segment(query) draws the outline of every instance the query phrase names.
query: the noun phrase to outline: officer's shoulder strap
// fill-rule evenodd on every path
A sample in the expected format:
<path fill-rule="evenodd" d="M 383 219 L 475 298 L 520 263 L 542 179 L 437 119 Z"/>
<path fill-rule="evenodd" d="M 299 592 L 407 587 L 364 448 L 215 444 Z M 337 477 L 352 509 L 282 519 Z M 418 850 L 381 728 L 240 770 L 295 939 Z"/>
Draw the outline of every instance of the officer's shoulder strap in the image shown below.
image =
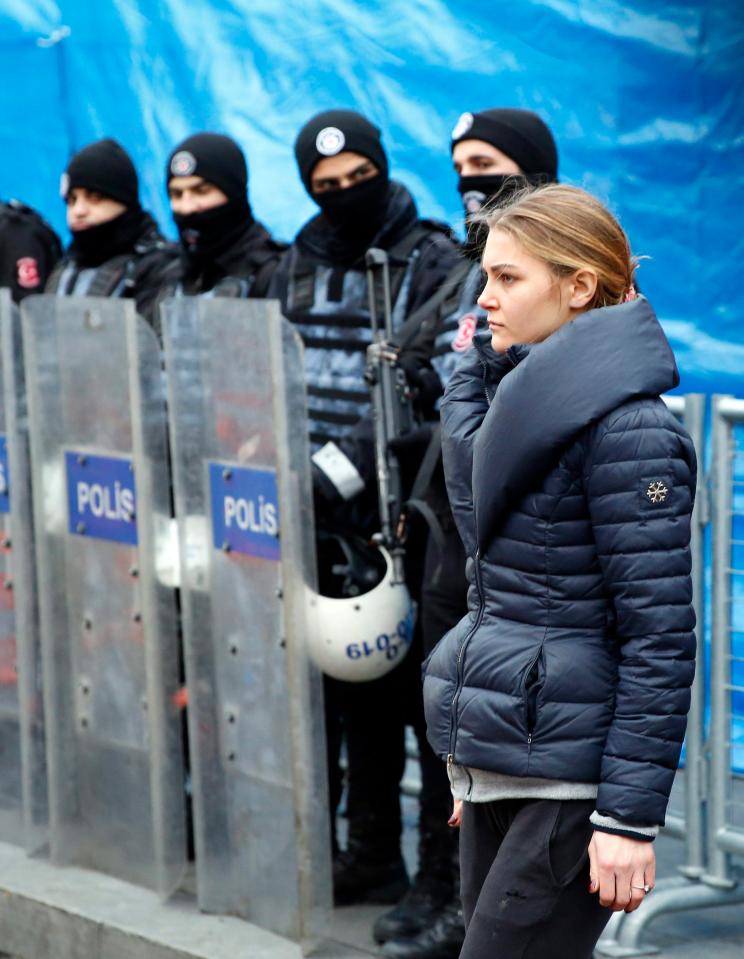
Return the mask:
<path fill-rule="evenodd" d="M 439 221 L 428 219 L 419 219 L 409 232 L 388 250 L 390 274 L 391 303 L 395 305 L 402 288 L 405 277 L 412 258 L 424 241 L 438 234 L 454 241 L 454 235 L 447 225 Z"/>
<path fill-rule="evenodd" d="M 66 258 L 58 261 L 51 271 L 44 287 L 44 291 L 50 293 L 55 293 L 58 291 L 61 278 L 64 271 L 70 263 Z"/>
<path fill-rule="evenodd" d="M 257 244 L 250 254 L 250 261 L 252 273 L 248 295 L 252 298 L 262 298 L 267 295 L 272 277 L 278 265 L 281 255 L 287 248 L 285 244 L 270 239 L 263 243 Z"/>
<path fill-rule="evenodd" d="M 249 296 L 253 298 L 263 298 L 267 296 L 271 281 L 278 264 L 278 260 L 277 255 L 273 254 L 264 257 L 262 262 L 257 266 L 249 292 Z"/>
<path fill-rule="evenodd" d="M 442 235 L 455 242 L 455 238 L 451 230 L 445 223 L 431 219 L 419 219 L 409 231 L 395 244 L 388 249 L 388 256 L 390 261 L 401 260 L 407 263 L 411 256 L 424 240 L 429 238 L 433 235 Z"/>
<path fill-rule="evenodd" d="M 288 267 L 290 299 L 288 309 L 292 312 L 302 313 L 309 311 L 315 300 L 315 285 L 316 265 L 308 258 L 302 255 L 297 245 L 293 245 L 290 249 Z"/>
<path fill-rule="evenodd" d="M 85 295 L 92 297 L 98 296 L 103 297 L 109 296 L 116 290 L 120 283 L 134 267 L 138 258 L 133 253 L 125 253 L 111 258 L 96 269 L 94 277 Z"/>
<path fill-rule="evenodd" d="M 409 346 L 419 332 L 424 330 L 427 326 L 436 326 L 442 314 L 449 311 L 450 307 L 454 308 L 460 296 L 460 286 L 472 267 L 472 262 L 463 256 L 454 266 L 433 295 L 410 314 L 396 333 L 394 338 L 396 343 L 402 350 Z"/>

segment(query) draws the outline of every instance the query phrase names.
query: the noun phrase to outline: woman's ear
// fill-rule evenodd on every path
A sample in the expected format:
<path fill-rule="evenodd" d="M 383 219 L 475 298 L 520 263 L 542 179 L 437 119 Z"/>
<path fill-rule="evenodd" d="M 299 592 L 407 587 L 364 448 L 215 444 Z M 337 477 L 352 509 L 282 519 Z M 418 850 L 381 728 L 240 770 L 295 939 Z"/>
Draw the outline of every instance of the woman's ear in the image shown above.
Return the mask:
<path fill-rule="evenodd" d="M 575 273 L 571 279 L 569 302 L 569 307 L 574 310 L 582 310 L 586 308 L 593 298 L 596 292 L 598 281 L 597 275 L 593 271 L 585 269 L 580 269 Z"/>

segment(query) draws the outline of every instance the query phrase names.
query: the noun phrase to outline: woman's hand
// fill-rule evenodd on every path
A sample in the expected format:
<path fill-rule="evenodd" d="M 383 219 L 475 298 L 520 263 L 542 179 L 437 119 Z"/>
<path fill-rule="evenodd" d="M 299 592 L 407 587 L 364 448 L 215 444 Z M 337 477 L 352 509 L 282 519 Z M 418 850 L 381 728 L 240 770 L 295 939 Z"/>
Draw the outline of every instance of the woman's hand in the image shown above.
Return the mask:
<path fill-rule="evenodd" d="M 638 908 L 645 897 L 644 885 L 653 888 L 655 881 L 655 853 L 653 843 L 595 831 L 588 848 L 590 863 L 590 893 L 598 892 L 601 905 L 616 911 L 631 912 Z"/>
<path fill-rule="evenodd" d="M 451 816 L 448 821 L 448 826 L 455 828 L 461 826 L 461 821 L 463 804 L 463 800 L 455 800 L 453 806 L 453 811 Z"/>

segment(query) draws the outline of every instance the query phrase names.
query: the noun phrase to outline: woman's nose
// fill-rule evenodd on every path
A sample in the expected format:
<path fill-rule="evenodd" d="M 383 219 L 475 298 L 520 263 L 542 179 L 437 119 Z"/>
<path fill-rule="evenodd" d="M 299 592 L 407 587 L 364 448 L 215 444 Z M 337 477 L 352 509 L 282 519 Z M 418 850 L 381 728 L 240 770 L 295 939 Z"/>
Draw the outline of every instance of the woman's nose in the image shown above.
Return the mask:
<path fill-rule="evenodd" d="M 495 297 L 490 283 L 486 283 L 486 284 L 477 300 L 477 303 L 480 308 L 486 311 L 492 310 L 498 308 L 498 303 Z"/>

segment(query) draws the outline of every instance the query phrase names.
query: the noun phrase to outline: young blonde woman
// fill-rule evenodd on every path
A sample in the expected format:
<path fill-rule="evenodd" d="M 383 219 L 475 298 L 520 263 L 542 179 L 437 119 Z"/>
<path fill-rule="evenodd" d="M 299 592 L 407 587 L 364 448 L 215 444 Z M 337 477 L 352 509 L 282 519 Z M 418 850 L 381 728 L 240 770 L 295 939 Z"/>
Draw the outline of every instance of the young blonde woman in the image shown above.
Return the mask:
<path fill-rule="evenodd" d="M 489 334 L 479 337 L 453 376 L 442 403 L 443 449 L 449 496 L 468 556 L 469 613 L 438 645 L 426 664 L 424 694 L 429 740 L 447 762 L 455 801 L 452 823 L 461 825 L 460 850 L 466 936 L 460 959 L 587 959 L 613 910 L 634 910 L 652 891 L 655 879 L 654 838 L 662 824 L 685 730 L 695 652 L 689 544 L 696 466 L 693 444 L 659 397 L 679 382 L 673 355 L 652 308 L 634 289 L 634 262 L 626 236 L 612 215 L 591 195 L 569 186 L 551 185 L 523 194 L 483 217 L 490 228 L 482 260 L 487 281 L 478 303 L 488 314 Z"/>

